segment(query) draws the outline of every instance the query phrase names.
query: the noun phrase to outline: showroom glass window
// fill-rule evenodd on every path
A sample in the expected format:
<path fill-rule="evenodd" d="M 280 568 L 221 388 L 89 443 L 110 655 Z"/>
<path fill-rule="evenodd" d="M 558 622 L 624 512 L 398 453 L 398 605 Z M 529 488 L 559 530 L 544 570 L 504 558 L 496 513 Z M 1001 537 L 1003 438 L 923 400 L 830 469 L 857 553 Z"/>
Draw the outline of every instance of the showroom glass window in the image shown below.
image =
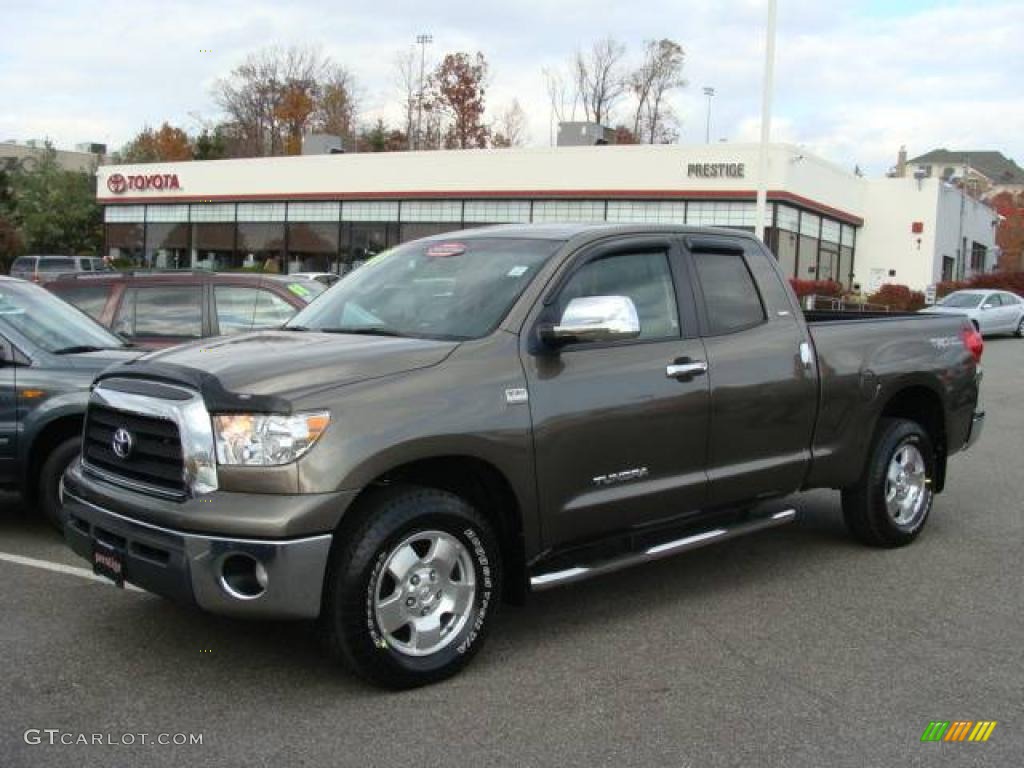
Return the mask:
<path fill-rule="evenodd" d="M 405 242 L 457 230 L 462 229 L 463 204 L 461 200 L 410 200 L 401 202 L 400 211 L 401 224 L 399 236 L 400 242 Z"/>
<path fill-rule="evenodd" d="M 288 272 L 335 272 L 337 268 L 340 236 L 340 204 L 336 202 L 294 202 L 288 204 L 287 216 Z"/>
<path fill-rule="evenodd" d="M 141 265 L 144 259 L 145 233 L 144 217 L 146 207 L 116 205 L 105 208 L 105 241 L 106 255 L 116 261 L 136 266 Z"/>
<path fill-rule="evenodd" d="M 821 217 L 815 214 L 800 212 L 800 230 L 798 257 L 799 269 L 799 275 L 800 279 L 813 280 L 818 279 L 818 251 Z"/>
<path fill-rule="evenodd" d="M 215 270 L 230 269 L 235 260 L 235 203 L 226 204 L 194 204 L 190 206 L 191 234 L 191 267 Z"/>
<path fill-rule="evenodd" d="M 284 273 L 286 268 L 285 225 L 285 203 L 240 203 L 237 207 L 237 249 L 231 268 L 272 273 Z"/>
<path fill-rule="evenodd" d="M 338 272 L 344 274 L 398 243 L 399 235 L 399 203 L 394 201 L 347 201 L 342 204 L 341 216 L 343 221 L 341 251 L 341 261 Z"/>
<path fill-rule="evenodd" d="M 189 250 L 189 209 L 187 205 L 149 205 L 146 210 L 146 221 L 144 261 L 146 267 L 161 269 L 179 269 L 191 266 Z"/>

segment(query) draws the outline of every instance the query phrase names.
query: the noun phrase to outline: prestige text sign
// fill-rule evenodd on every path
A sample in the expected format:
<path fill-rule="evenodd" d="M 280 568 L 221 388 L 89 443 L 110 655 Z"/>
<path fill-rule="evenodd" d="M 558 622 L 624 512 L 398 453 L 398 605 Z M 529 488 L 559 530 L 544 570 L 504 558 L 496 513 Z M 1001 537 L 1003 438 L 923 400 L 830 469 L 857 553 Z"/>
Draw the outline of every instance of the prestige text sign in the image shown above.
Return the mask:
<path fill-rule="evenodd" d="M 745 178 L 745 163 L 689 163 L 687 166 L 687 176 L 693 178 Z"/>

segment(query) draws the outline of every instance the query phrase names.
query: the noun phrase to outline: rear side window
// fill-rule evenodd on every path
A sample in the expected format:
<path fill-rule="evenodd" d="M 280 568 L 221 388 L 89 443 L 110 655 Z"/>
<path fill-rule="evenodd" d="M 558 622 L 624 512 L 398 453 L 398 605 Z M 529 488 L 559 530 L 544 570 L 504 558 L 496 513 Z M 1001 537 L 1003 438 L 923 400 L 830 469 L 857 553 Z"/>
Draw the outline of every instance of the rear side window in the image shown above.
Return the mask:
<path fill-rule="evenodd" d="M 39 265 L 39 271 L 50 272 L 64 272 L 75 271 L 75 260 L 72 258 L 41 258 Z"/>
<path fill-rule="evenodd" d="M 202 334 L 202 286 L 155 286 L 136 289 L 134 336 L 146 337 L 200 338 Z"/>
<path fill-rule="evenodd" d="M 710 336 L 729 333 L 756 325 L 764 321 L 765 312 L 751 274 L 741 253 L 695 252 L 694 256 L 697 274 L 704 296 Z"/>
<path fill-rule="evenodd" d="M 60 290 L 57 294 L 63 299 L 95 319 L 99 319 L 107 303 L 111 290 L 111 286 L 93 285 L 83 285 Z"/>
<path fill-rule="evenodd" d="M 280 297 L 267 290 L 237 286 L 215 286 L 215 300 L 219 330 L 222 335 L 231 335 L 254 329 L 279 327 L 289 320 L 296 312 L 296 308 Z"/>

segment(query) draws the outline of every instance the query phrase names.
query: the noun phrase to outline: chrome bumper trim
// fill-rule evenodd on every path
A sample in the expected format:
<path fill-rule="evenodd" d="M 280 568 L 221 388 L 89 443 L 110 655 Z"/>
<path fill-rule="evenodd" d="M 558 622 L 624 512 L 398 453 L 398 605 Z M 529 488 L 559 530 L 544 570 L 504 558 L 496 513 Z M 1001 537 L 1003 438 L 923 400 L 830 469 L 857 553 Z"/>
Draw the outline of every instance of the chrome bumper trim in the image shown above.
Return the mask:
<path fill-rule="evenodd" d="M 62 521 L 68 543 L 82 557 L 91 557 L 92 542 L 99 536 L 112 536 L 124 541 L 126 580 L 152 592 L 175 598 L 189 599 L 204 610 L 223 615 L 264 618 L 314 618 L 319 615 L 322 588 L 333 535 L 326 534 L 286 540 L 244 539 L 189 533 L 166 528 L 126 517 L 81 498 L 65 489 Z M 266 569 L 267 583 L 265 591 L 257 597 L 240 598 L 224 587 L 221 576 L 221 567 L 226 557 L 237 554 L 250 555 Z M 156 552 L 163 553 L 161 558 L 153 557 Z"/>

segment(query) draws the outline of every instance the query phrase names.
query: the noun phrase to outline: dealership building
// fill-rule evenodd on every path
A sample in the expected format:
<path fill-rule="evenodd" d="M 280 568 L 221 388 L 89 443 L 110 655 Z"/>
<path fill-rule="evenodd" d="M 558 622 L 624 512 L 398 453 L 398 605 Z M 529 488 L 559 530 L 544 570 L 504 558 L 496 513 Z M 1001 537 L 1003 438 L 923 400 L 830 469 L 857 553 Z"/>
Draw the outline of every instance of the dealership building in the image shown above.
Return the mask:
<path fill-rule="evenodd" d="M 98 200 L 104 207 L 106 254 L 157 268 L 205 267 L 215 269 L 261 268 L 282 271 L 330 271 L 343 273 L 382 250 L 408 240 L 459 229 L 505 223 L 590 222 L 709 225 L 754 231 L 759 146 L 726 143 L 707 145 L 636 145 L 318 155 L 99 167 Z M 795 146 L 775 143 L 768 148 L 766 239 L 788 275 L 805 279 L 831 279 L 869 292 L 887 281 L 921 289 L 931 283 L 993 269 L 995 212 L 939 178 L 863 178 Z"/>

